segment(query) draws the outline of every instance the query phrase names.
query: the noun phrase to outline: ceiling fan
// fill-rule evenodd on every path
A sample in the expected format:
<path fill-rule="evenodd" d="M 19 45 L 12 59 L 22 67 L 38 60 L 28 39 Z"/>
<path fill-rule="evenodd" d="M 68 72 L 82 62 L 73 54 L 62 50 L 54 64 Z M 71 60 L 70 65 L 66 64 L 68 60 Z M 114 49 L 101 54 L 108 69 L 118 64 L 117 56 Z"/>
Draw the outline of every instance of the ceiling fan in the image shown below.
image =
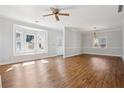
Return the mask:
<path fill-rule="evenodd" d="M 50 7 L 50 9 L 52 12 L 52 13 L 44 15 L 42 16 L 44 17 L 54 15 L 56 20 L 59 21 L 59 19 L 60 21 L 59 16 L 69 16 L 69 13 L 60 13 L 60 9 L 58 8 Z"/>
<path fill-rule="evenodd" d="M 123 5 L 119 5 L 118 8 L 118 13 L 121 13 L 123 10 Z"/>

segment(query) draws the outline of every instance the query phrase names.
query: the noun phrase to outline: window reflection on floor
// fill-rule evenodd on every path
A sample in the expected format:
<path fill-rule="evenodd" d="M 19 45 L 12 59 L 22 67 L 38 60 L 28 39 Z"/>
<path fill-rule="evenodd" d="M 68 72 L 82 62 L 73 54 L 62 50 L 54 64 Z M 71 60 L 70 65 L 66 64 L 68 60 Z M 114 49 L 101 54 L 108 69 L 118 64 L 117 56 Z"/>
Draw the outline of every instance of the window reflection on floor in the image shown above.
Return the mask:
<path fill-rule="evenodd" d="M 22 66 L 26 66 L 35 64 L 35 61 L 30 61 L 32 62 L 27 62 L 22 64 Z"/>
<path fill-rule="evenodd" d="M 13 70 L 13 67 L 10 68 L 5 71 L 6 72 L 8 72 Z"/>
<path fill-rule="evenodd" d="M 91 62 L 93 67 L 93 69 L 101 71 L 99 70 L 105 70 L 109 68 L 108 63 L 106 62 L 107 61 L 96 57 L 92 57 L 94 58 L 91 58 Z"/>
<path fill-rule="evenodd" d="M 48 63 L 50 61 L 45 60 L 41 60 L 42 63 Z"/>

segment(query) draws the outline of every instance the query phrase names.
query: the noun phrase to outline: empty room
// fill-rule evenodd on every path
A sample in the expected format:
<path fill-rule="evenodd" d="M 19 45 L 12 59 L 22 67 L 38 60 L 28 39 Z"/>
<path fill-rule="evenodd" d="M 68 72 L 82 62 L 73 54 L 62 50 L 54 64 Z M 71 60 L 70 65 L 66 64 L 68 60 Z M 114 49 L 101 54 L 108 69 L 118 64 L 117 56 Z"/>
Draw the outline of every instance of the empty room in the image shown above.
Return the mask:
<path fill-rule="evenodd" d="M 0 87 L 5 88 L 123 88 L 124 86 L 124 39 L 124 10 L 123 5 L 0 5 Z"/>

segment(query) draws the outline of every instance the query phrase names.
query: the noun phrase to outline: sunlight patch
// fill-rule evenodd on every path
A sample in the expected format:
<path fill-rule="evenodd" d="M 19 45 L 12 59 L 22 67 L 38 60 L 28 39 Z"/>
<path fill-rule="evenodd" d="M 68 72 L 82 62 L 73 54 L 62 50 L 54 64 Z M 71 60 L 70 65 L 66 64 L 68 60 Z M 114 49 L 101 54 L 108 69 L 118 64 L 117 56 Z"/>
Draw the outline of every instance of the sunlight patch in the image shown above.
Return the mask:
<path fill-rule="evenodd" d="M 10 68 L 5 71 L 6 72 L 8 72 L 13 70 L 13 67 Z"/>
<path fill-rule="evenodd" d="M 50 61 L 45 60 L 41 60 L 42 63 L 48 63 Z"/>
<path fill-rule="evenodd" d="M 33 61 L 31 62 L 23 63 L 22 66 L 26 66 L 31 65 L 36 63 Z"/>

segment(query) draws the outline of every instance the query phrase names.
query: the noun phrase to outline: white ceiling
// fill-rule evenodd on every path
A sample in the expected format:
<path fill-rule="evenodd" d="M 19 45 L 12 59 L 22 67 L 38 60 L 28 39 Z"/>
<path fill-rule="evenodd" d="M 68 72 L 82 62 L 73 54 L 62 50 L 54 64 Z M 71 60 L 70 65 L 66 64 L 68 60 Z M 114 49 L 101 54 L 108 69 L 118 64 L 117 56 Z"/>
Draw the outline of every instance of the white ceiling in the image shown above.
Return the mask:
<path fill-rule="evenodd" d="M 47 26 L 59 29 L 61 29 L 65 26 L 77 27 L 86 30 L 93 30 L 94 25 L 97 29 L 104 29 L 110 27 L 114 27 L 119 26 L 124 18 L 124 11 L 121 13 L 117 13 L 118 7 L 119 6 L 113 5 L 90 5 L 70 6 L 68 5 L 67 7 L 66 5 L 56 6 L 57 7 L 63 10 L 60 12 L 66 12 L 70 13 L 70 16 L 68 17 L 60 17 L 60 21 L 58 23 L 55 19 L 54 16 L 46 17 L 42 17 L 43 14 L 47 14 L 51 12 L 50 10 L 49 12 L 49 7 L 51 7 L 52 6 L 40 5 L 27 5 L 23 6 L 17 5 L 19 6 L 10 5 L 12 6 L 5 5 L 1 5 L 0 8 L 0 15 L 12 18 L 18 20 L 25 21 L 33 23 L 36 21 L 40 21 L 39 23 L 35 23 L 44 26 Z"/>

